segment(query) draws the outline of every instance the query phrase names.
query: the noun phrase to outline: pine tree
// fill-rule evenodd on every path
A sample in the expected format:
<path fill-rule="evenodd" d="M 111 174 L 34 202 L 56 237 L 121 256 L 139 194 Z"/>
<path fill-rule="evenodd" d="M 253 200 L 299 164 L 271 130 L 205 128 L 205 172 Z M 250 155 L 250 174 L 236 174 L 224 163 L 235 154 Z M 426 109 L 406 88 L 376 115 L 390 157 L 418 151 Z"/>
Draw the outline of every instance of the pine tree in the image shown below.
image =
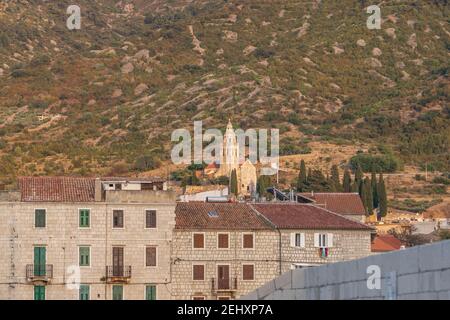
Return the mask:
<path fill-rule="evenodd" d="M 378 186 L 378 190 L 379 208 L 379 216 L 381 217 L 385 217 L 387 213 L 387 204 L 388 206 L 387 195 L 384 181 L 382 173 L 380 174 Z"/>
<path fill-rule="evenodd" d="M 369 177 L 366 177 L 364 181 L 365 197 L 366 197 L 365 202 L 366 207 L 366 211 L 368 214 L 369 215 L 373 214 L 373 194 L 371 181 Z"/>
<path fill-rule="evenodd" d="M 378 186 L 377 182 L 376 175 L 375 171 L 372 171 L 371 178 L 372 195 L 373 201 L 373 208 L 378 208 L 379 201 L 378 198 Z"/>
<path fill-rule="evenodd" d="M 331 190 L 337 192 L 342 191 L 341 184 L 340 185 L 339 171 L 337 165 L 333 165 L 331 169 L 331 176 L 330 180 Z"/>
<path fill-rule="evenodd" d="M 348 193 L 352 191 L 351 188 L 351 177 L 350 173 L 348 169 L 345 169 L 344 173 L 343 182 L 343 191 Z"/>
<path fill-rule="evenodd" d="M 237 197 L 238 193 L 237 176 L 236 169 L 233 169 L 231 174 L 230 185 L 230 193 L 236 195 Z"/>

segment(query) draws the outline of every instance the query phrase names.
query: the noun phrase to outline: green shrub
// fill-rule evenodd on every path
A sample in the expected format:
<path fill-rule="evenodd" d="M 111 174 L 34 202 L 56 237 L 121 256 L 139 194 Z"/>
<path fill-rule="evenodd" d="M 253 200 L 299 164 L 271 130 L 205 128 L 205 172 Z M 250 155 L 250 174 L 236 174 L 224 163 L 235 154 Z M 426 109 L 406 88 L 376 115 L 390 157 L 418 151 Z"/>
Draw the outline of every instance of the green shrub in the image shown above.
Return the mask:
<path fill-rule="evenodd" d="M 354 156 L 350 159 L 350 165 L 354 170 L 357 166 L 359 164 L 364 172 L 370 172 L 374 170 L 380 172 L 395 172 L 399 167 L 399 161 L 392 155 L 373 155 L 366 153 L 361 153 Z"/>

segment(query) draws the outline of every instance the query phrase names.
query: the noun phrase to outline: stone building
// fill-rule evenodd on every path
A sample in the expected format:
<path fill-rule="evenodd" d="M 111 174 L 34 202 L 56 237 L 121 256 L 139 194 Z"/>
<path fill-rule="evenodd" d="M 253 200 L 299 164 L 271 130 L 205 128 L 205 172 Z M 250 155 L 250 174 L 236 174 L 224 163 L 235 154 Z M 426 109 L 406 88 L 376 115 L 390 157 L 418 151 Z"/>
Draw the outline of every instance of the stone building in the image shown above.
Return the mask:
<path fill-rule="evenodd" d="M 369 255 L 372 228 L 313 204 L 285 203 L 252 203 L 176 202 L 175 194 L 168 190 L 165 181 L 154 178 L 96 178 L 54 177 L 25 177 L 18 180 L 19 189 L 13 192 L 0 191 L 0 277 L 0 299 L 90 299 L 94 300 L 123 299 L 234 299 L 246 294 L 291 268 L 298 268 L 358 258 Z"/>
<path fill-rule="evenodd" d="M 288 270 L 359 258 L 370 255 L 370 251 L 372 228 L 319 207 L 308 204 L 286 203 L 277 204 L 223 203 L 178 203 L 176 210 L 176 224 L 173 237 L 173 275 L 172 290 L 176 299 L 233 299 L 241 296 Z M 248 248 L 245 244 L 247 238 Z"/>
<path fill-rule="evenodd" d="M 108 178 L 102 179 L 61 177 L 19 178 L 19 191 L 9 194 L 3 193 L 0 204 L 0 259 L 0 299 L 170 299 L 170 257 L 171 235 L 175 220 L 175 195 L 167 189 L 164 181 L 157 179 L 144 179 Z M 78 273 L 80 285 L 74 286 Z"/>
<path fill-rule="evenodd" d="M 266 223 L 265 219 L 255 212 L 251 207 L 244 203 L 178 203 L 176 209 L 176 224 L 173 235 L 173 251 L 172 256 L 173 266 L 172 291 L 177 299 L 232 299 L 240 296 L 267 282 L 279 273 L 277 261 L 275 261 L 277 236 L 272 227 Z"/>
<path fill-rule="evenodd" d="M 279 232 L 279 237 L 277 245 L 280 249 L 278 253 L 282 271 L 285 272 L 290 269 L 300 268 L 361 258 L 371 254 L 371 237 L 375 234 L 375 230 L 368 226 L 314 205 L 308 204 L 283 203 L 273 204 L 253 204 L 252 206 L 272 224 Z"/>

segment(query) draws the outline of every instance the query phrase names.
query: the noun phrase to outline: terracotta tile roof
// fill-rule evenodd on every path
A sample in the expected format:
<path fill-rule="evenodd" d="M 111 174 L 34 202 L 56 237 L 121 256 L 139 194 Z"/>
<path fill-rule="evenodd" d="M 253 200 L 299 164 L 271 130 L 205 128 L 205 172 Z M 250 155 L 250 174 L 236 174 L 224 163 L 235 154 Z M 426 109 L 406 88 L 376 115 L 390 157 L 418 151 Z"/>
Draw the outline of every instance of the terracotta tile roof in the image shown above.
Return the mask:
<path fill-rule="evenodd" d="M 401 241 L 392 235 L 377 235 L 371 245 L 371 251 L 374 252 L 387 252 L 401 249 L 402 244 Z"/>
<path fill-rule="evenodd" d="M 176 224 L 175 229 L 197 229 L 206 230 L 210 229 L 221 230 L 262 230 L 271 228 L 250 206 L 244 203 L 215 203 L 193 202 L 185 202 L 183 203 L 177 203 L 176 210 Z M 207 213 L 211 212 L 216 213 L 218 217 L 212 217 Z"/>
<path fill-rule="evenodd" d="M 322 206 L 326 209 L 340 214 L 347 215 L 365 215 L 365 211 L 364 206 L 360 197 L 358 193 L 299 193 L 301 196 L 312 200 L 316 205 Z"/>
<path fill-rule="evenodd" d="M 95 178 L 67 177 L 20 177 L 18 180 L 19 187 L 21 194 L 21 201 L 28 202 L 94 202 Z"/>
<path fill-rule="evenodd" d="M 373 230 L 371 227 L 344 217 L 340 215 L 311 204 L 283 203 L 278 204 L 251 204 L 255 209 L 263 215 L 276 226 L 281 229 L 331 229 L 366 230 Z"/>

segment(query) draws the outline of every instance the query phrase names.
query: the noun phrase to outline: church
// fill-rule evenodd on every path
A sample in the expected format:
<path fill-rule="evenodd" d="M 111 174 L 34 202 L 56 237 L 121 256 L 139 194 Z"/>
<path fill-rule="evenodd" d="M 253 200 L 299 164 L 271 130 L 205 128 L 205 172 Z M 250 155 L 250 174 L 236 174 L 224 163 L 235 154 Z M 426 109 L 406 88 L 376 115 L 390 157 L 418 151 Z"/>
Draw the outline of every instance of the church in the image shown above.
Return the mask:
<path fill-rule="evenodd" d="M 230 178 L 233 170 L 236 170 L 238 185 L 238 194 L 242 196 L 253 196 L 256 191 L 256 187 L 257 175 L 256 168 L 248 158 L 242 163 L 240 163 L 239 158 L 240 147 L 238 143 L 237 138 L 232 125 L 231 120 L 229 120 L 223 139 L 223 151 L 221 155 L 221 160 L 219 164 L 215 163 L 212 163 L 207 166 L 204 171 L 206 175 L 217 177 L 224 176 Z"/>

